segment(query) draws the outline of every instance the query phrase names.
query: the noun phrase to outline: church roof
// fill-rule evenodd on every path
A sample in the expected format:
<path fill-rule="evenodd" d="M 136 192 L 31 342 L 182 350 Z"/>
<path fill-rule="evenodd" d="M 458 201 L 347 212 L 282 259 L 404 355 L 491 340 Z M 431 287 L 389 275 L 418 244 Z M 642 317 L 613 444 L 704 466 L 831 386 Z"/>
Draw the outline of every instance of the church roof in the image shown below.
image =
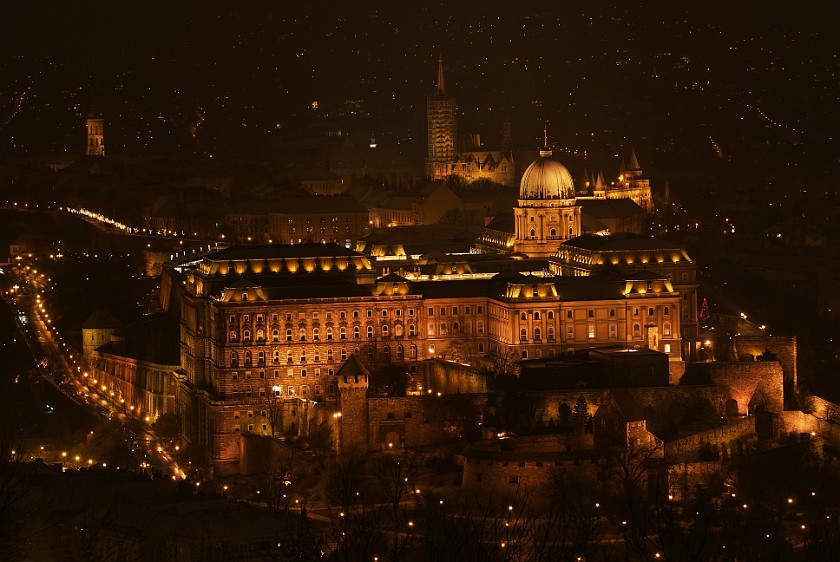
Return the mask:
<path fill-rule="evenodd" d="M 631 153 L 629 162 L 626 169 L 631 171 L 640 170 L 640 167 L 634 148 L 631 147 Z"/>

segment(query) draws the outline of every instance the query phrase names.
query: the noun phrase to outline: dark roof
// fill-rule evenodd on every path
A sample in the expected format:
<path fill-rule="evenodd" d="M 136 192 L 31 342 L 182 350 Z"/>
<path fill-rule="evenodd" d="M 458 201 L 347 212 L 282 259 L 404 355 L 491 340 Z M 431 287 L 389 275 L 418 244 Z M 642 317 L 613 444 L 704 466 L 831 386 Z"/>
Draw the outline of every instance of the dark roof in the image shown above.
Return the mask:
<path fill-rule="evenodd" d="M 81 329 L 105 329 L 116 328 L 122 324 L 106 310 L 98 308 L 81 324 Z"/>
<path fill-rule="evenodd" d="M 349 356 L 348 358 L 336 373 L 336 376 L 344 379 L 352 377 L 357 379 L 359 377 L 368 377 L 370 373 L 368 369 L 363 364 L 354 353 Z"/>
<path fill-rule="evenodd" d="M 114 341 L 99 347 L 98 351 L 118 356 L 131 358 L 176 368 L 180 365 L 180 349 L 179 342 L 180 328 L 179 319 L 176 315 L 162 314 L 147 317 L 129 325 L 120 330 L 122 341 Z"/>
<path fill-rule="evenodd" d="M 662 239 L 635 234 L 623 232 L 605 236 L 590 234 L 585 234 L 564 242 L 563 245 L 597 251 L 623 251 L 646 250 L 683 250 L 679 245 Z"/>
<path fill-rule="evenodd" d="M 598 219 L 609 218 L 626 218 L 645 214 L 645 211 L 631 199 L 585 199 L 579 201 L 583 213 L 588 214 Z"/>
<path fill-rule="evenodd" d="M 624 388 L 612 388 L 607 391 L 607 396 L 611 396 L 623 415 L 626 421 L 641 421 L 647 418 L 642 408 L 631 395 L 628 389 Z"/>
<path fill-rule="evenodd" d="M 205 259 L 212 261 L 220 261 L 303 257 L 364 256 L 362 254 L 331 242 L 323 244 L 317 243 L 311 243 L 287 245 L 249 246 L 234 246 L 208 254 Z"/>
<path fill-rule="evenodd" d="M 407 279 L 395 273 L 390 273 L 387 275 L 377 279 L 376 282 L 389 283 L 403 283 L 408 281 Z"/>

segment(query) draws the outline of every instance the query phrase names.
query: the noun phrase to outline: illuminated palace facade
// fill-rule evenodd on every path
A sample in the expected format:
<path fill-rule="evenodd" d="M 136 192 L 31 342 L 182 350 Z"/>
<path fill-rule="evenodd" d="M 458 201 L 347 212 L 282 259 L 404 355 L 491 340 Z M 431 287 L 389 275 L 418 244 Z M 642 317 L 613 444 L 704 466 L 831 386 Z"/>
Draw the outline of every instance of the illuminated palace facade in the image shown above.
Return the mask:
<path fill-rule="evenodd" d="M 667 354 L 676 370 L 680 372 L 680 297 L 668 279 L 648 274 L 613 277 L 544 277 L 513 272 L 471 274 L 455 270 L 425 276 L 417 270 L 386 273 L 373 265 L 365 255 L 334 244 L 304 244 L 287 246 L 227 248 L 202 257 L 199 261 L 175 266 L 171 271 L 183 280 L 181 300 L 181 372 L 175 406 L 183 421 L 185 438 L 206 448 L 218 471 L 235 473 L 241 433 L 270 434 L 307 432 L 303 415 L 313 401 L 328 404 L 340 397 L 335 373 L 353 353 L 372 370 L 389 363 L 407 363 L 438 357 L 479 365 L 492 350 L 514 353 L 517 359 L 557 356 L 572 350 L 603 346 L 656 349 Z M 281 429 L 269 418 L 280 403 L 286 413 Z"/>

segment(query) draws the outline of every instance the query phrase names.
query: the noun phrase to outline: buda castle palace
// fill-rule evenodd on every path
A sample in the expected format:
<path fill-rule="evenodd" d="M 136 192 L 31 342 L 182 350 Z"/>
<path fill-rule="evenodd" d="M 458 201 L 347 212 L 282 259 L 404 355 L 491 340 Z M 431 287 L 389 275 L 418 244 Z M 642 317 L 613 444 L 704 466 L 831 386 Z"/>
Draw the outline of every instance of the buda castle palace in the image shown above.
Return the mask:
<path fill-rule="evenodd" d="M 345 408 L 342 404 L 360 384 L 359 372 L 373 372 L 384 365 L 401 366 L 409 375 L 409 392 L 423 392 L 421 383 L 410 379 L 420 363 L 433 358 L 478 368 L 500 355 L 519 360 L 567 356 L 578 350 L 604 348 L 631 353 L 637 350 L 659 353 L 667 360 L 672 384 L 678 380 L 697 334 L 696 267 L 684 250 L 661 240 L 628 234 L 602 235 L 582 232 L 581 204 L 568 170 L 546 148 L 522 175 L 509 238 L 498 241 L 498 229 L 480 236 L 470 251 L 461 253 L 431 252 L 421 255 L 370 255 L 361 243 L 354 249 L 328 241 L 287 245 L 231 247 L 171 262 L 164 272 L 164 282 L 175 288 L 173 302 L 180 302 L 180 366 L 174 407 L 182 419 L 184 435 L 191 443 L 206 447 L 214 466 L 223 473 L 236 471 L 240 435 L 247 432 L 265 435 L 304 431 L 315 405 L 332 405 L 338 416 Z M 451 135 L 442 132 L 433 142 L 449 142 Z M 343 369 L 350 363 L 356 365 L 350 378 Z M 430 153 L 434 169 L 449 152 L 437 159 Z M 436 99 L 443 94 L 441 72 Z M 280 428 L 276 408 L 284 409 Z"/>

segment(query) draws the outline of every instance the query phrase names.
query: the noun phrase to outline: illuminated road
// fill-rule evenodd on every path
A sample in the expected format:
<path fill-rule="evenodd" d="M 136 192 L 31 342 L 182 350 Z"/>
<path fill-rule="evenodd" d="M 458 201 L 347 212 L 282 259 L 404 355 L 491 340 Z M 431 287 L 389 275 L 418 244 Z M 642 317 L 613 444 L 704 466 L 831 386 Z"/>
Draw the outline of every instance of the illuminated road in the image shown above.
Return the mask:
<path fill-rule="evenodd" d="M 27 278 L 17 279 L 0 267 L 0 274 L 19 286 L 13 296 L 5 297 L 14 318 L 19 336 L 28 348 L 37 368 L 33 370 L 41 380 L 60 393 L 83 412 L 93 414 L 102 421 L 114 419 L 126 420 L 125 415 L 117 412 L 86 385 L 81 374 L 81 369 L 72 353 L 65 356 L 66 342 L 62 342 L 52 326 L 41 301 L 41 292 L 34 290 L 32 279 Z M 158 442 L 157 437 L 148 429 L 139 443 L 141 447 L 138 451 L 128 443 L 141 467 L 176 477 L 184 477 L 177 464 Z"/>

